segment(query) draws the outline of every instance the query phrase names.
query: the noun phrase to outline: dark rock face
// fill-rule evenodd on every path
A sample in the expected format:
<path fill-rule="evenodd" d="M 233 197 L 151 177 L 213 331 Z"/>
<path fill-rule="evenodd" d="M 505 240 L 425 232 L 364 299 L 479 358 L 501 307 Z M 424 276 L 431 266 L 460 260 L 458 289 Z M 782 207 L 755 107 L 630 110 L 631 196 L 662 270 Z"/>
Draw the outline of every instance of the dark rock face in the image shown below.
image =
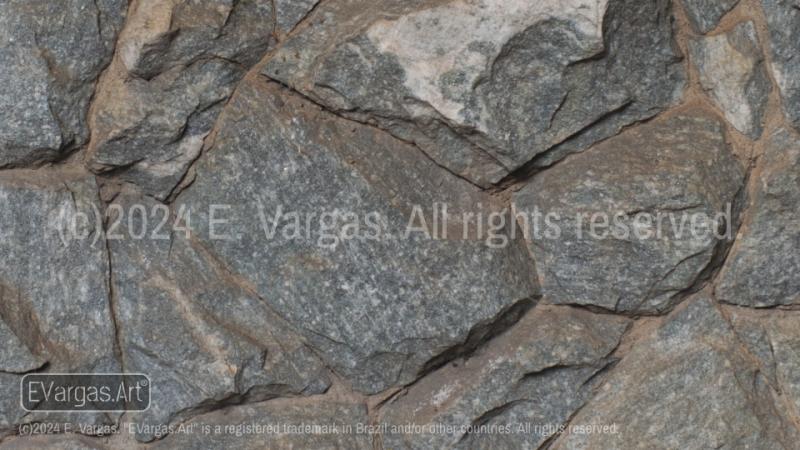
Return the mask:
<path fill-rule="evenodd" d="M 452 2 L 439 5 L 435 2 L 391 2 L 376 9 L 366 2 L 338 1 L 325 3 L 316 10 L 317 23 L 300 32 L 283 44 L 261 72 L 294 88 L 330 108 L 361 121 L 374 122 L 399 137 L 413 141 L 441 165 L 483 186 L 495 183 L 536 156 L 550 150 L 541 163 L 548 164 L 619 131 L 622 126 L 653 115 L 679 98 L 685 77 L 672 42 L 670 8 L 666 1 L 574 1 L 565 2 Z M 345 19 L 358 10 L 358 21 Z"/>
<path fill-rule="evenodd" d="M 126 4 L 125 0 L 8 0 L 0 3 L 0 81 L 3 87 L 0 93 L 0 167 L 21 166 L 40 163 L 56 159 L 85 143 L 89 135 L 86 116 L 97 78 L 111 59 L 115 41 L 125 16 Z"/>
<path fill-rule="evenodd" d="M 142 4 L 133 11 L 120 41 L 116 60 L 100 91 L 94 118 L 91 167 L 98 172 L 126 168 L 119 178 L 140 185 L 145 192 L 162 200 L 170 196 L 202 149 L 204 141 L 226 101 L 247 70 L 260 59 L 274 42 L 275 20 L 284 29 L 289 30 L 314 4 L 303 1 L 280 5 L 277 17 L 271 0 L 177 2 L 169 0 L 161 0 Z"/>
<path fill-rule="evenodd" d="M 558 449 L 667 447 L 684 446 L 688 448 L 786 448 L 797 433 L 780 415 L 771 401 L 769 389 L 756 364 L 751 361 L 722 312 L 708 299 L 701 297 L 680 308 L 647 340 L 634 347 L 615 369 L 616 375 L 599 388 L 597 395 L 572 420 L 575 425 L 619 423 L 621 428 L 619 433 L 566 434 L 552 446 Z"/>
<path fill-rule="evenodd" d="M 682 0 L 683 7 L 695 31 L 704 34 L 713 30 L 719 23 L 723 16 L 734 8 L 738 4 L 739 0 Z"/>
<path fill-rule="evenodd" d="M 89 424 L 108 421 L 102 414 L 49 415 L 42 413 L 26 414 L 20 407 L 20 374 L 37 370 L 56 372 L 117 372 L 120 367 L 114 349 L 114 325 L 110 310 L 107 277 L 109 270 L 103 230 L 98 227 L 99 200 L 94 180 L 90 177 L 67 172 L 58 174 L 53 183 L 35 181 L 34 172 L 17 171 L 13 174 L 0 174 L 0 196 L 4 205 L 0 210 L 0 228 L 3 234 L 0 246 L 0 332 L 3 337 L 4 350 L 0 355 L 0 381 L 4 391 L 0 399 L 3 409 L 0 415 L 0 435 L 7 434 L 16 423 L 44 420 Z M 78 215 L 89 220 L 78 220 Z"/>
<path fill-rule="evenodd" d="M 639 127 L 572 158 L 537 176 L 514 197 L 515 208 L 531 218 L 538 210 L 542 215 L 553 214 L 557 235 L 530 233 L 530 249 L 538 263 L 544 295 L 554 302 L 597 306 L 614 311 L 652 313 L 665 310 L 703 274 L 727 240 L 723 229 L 731 225 L 725 217 L 743 184 L 743 170 L 726 144 L 722 122 L 706 113 L 695 111 Z"/>
<path fill-rule="evenodd" d="M 412 147 L 370 127 L 343 120 L 289 94 L 278 85 L 259 82 L 244 84 L 233 100 L 210 154 L 197 165 L 197 181 L 177 202 L 198 213 L 197 236 L 235 272 L 252 281 L 257 292 L 323 354 L 328 363 L 350 379 L 356 389 L 372 393 L 409 381 L 454 347 L 473 345 L 469 337 L 480 339 L 530 306 L 538 294 L 533 265 L 519 239 L 494 250 L 483 240 L 462 237 L 461 230 L 451 230 L 449 239 L 430 240 L 421 233 L 403 235 L 416 206 L 430 210 L 435 203 L 449 203 L 452 213 L 481 201 L 488 206 L 492 200 L 458 178 L 446 175 Z M 209 204 L 225 205 L 230 226 L 211 230 Z M 356 239 L 346 239 L 347 224 L 363 228 Z M 311 223 L 310 232 L 295 229 L 293 215 L 299 217 L 301 224 Z M 212 238 L 222 232 L 231 238 Z"/>
<path fill-rule="evenodd" d="M 179 235 L 164 235 L 165 239 L 137 239 L 139 231 L 147 228 L 146 220 L 161 213 L 168 214 L 168 208 L 145 198 L 121 197 L 111 206 L 111 211 L 133 211 L 136 205 L 144 205 L 148 215 L 111 215 L 110 221 L 121 224 L 109 237 L 112 260 L 115 268 L 114 285 L 117 321 L 122 330 L 121 339 L 123 361 L 127 371 L 149 374 L 153 384 L 151 407 L 146 412 L 133 415 L 136 423 L 157 428 L 227 403 L 262 400 L 287 395 L 320 394 L 328 388 L 329 380 L 322 365 L 312 352 L 283 325 L 260 299 L 226 278 L 204 252 Z M 148 441 L 161 435 L 137 432 L 137 438 Z"/>
<path fill-rule="evenodd" d="M 447 425 L 455 430 L 467 426 L 508 427 L 516 431 L 502 436 L 486 433 L 388 433 L 384 439 L 385 448 L 537 448 L 588 399 L 593 386 L 593 377 L 613 362 L 611 354 L 629 322 L 625 319 L 608 316 L 602 317 L 567 307 L 539 307 L 526 317 L 512 330 L 460 365 L 442 368 L 409 389 L 408 393 L 386 406 L 383 421 L 388 424 L 398 425 L 407 423 Z M 552 431 L 543 430 L 545 424 L 554 426 Z"/>
<path fill-rule="evenodd" d="M 800 48 L 800 10 L 795 2 L 788 0 L 762 0 L 761 4 L 767 19 L 770 37 L 771 61 L 772 74 L 781 93 L 783 109 L 788 120 L 796 129 L 800 129 L 800 76 L 800 64 L 796 56 Z"/>
<path fill-rule="evenodd" d="M 759 175 L 748 221 L 745 225 L 723 271 L 716 293 L 721 300 L 734 304 L 757 307 L 795 304 L 800 302 L 800 280 L 797 276 L 800 265 L 800 254 L 796 251 L 800 243 L 800 227 L 796 219 L 797 206 L 800 202 L 800 141 L 795 133 L 782 129 L 768 137 L 765 153 L 760 163 Z"/>
<path fill-rule="evenodd" d="M 691 59 L 699 71 L 701 84 L 724 114 L 726 118 L 736 129 L 754 139 L 759 137 L 762 131 L 762 123 L 771 86 L 764 63 L 753 22 L 745 22 L 738 25 L 728 33 L 709 37 L 700 38 L 690 43 Z"/>

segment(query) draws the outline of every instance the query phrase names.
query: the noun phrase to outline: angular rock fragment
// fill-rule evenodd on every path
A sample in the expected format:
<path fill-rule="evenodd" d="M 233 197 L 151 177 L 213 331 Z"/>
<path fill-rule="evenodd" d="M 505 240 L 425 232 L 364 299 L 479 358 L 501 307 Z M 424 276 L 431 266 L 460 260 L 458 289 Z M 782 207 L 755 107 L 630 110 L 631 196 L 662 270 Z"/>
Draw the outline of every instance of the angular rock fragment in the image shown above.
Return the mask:
<path fill-rule="evenodd" d="M 320 394 L 331 384 L 324 367 L 313 353 L 275 315 L 263 301 L 238 284 L 201 249 L 190 243 L 180 232 L 180 223 L 171 218 L 167 207 L 150 199 L 123 194 L 110 207 L 109 241 L 113 266 L 116 321 L 119 327 L 123 361 L 127 371 L 147 374 L 153 382 L 150 407 L 146 412 L 129 414 L 137 427 L 136 439 L 145 441 L 164 436 L 158 430 L 197 414 L 229 404 L 292 395 Z M 155 228 L 155 223 L 167 224 L 161 229 Z"/>
<path fill-rule="evenodd" d="M 120 367 L 115 352 L 114 326 L 109 306 L 108 271 L 108 258 L 99 214 L 98 193 L 93 177 L 67 170 L 46 172 L 21 170 L 0 173 L 0 333 L 4 347 L 0 355 L 0 379 L 3 409 L 0 413 L 0 436 L 6 432 L 25 415 L 19 404 L 20 376 L 16 375 L 44 368 L 51 372 L 118 372 Z M 74 414 L 57 416 L 27 413 L 26 421 L 45 421 L 51 419 L 58 423 L 103 423 L 109 419 L 103 414 Z"/>
<path fill-rule="evenodd" d="M 123 0 L 6 0 L 0 4 L 0 83 L 3 87 L 0 93 L 0 167 L 31 165 L 57 159 L 88 141 L 89 134 L 86 117 L 96 79 L 111 59 L 117 34 L 124 20 L 127 2 Z"/>
<path fill-rule="evenodd" d="M 491 185 L 540 154 L 545 165 L 619 131 L 623 126 L 652 116 L 675 101 L 683 87 L 684 73 L 672 40 L 670 2 L 660 0 L 480 1 L 393 1 L 377 3 L 365 0 L 334 0 L 317 6 L 306 27 L 296 32 L 272 56 L 262 73 L 299 91 L 340 114 L 377 125 L 406 140 L 413 141 L 441 165 L 481 186 Z"/>
<path fill-rule="evenodd" d="M 569 424 L 579 430 L 616 424 L 618 432 L 566 433 L 551 447 L 557 449 L 613 448 L 618 449 L 651 448 L 791 448 L 798 435 L 773 402 L 773 392 L 736 337 L 729 323 L 711 300 L 702 297 L 680 306 L 653 335 L 636 344 L 608 376 L 598 392 Z"/>
<path fill-rule="evenodd" d="M 766 149 L 755 175 L 755 191 L 743 227 L 722 271 L 716 294 L 722 301 L 745 306 L 765 307 L 800 303 L 800 231 L 797 216 L 797 209 L 800 204 L 800 139 L 788 130 L 782 129 L 773 133 L 767 140 Z"/>
<path fill-rule="evenodd" d="M 608 315 L 597 315 L 568 307 L 541 306 L 533 310 L 508 332 L 462 363 L 449 365 L 422 379 L 394 401 L 384 406 L 382 422 L 388 431 L 383 436 L 383 448 L 538 448 L 589 398 L 598 373 L 614 361 L 608 356 L 616 348 L 629 320 Z M 450 432 L 435 431 L 419 433 L 391 432 L 391 426 L 399 427 L 405 424 L 421 426 L 449 426 Z M 496 430 L 509 430 L 503 434 Z"/>
<path fill-rule="evenodd" d="M 485 220 L 508 217 L 495 209 L 493 200 L 466 182 L 446 173 L 414 148 L 377 129 L 332 116 L 273 83 L 245 81 L 231 101 L 213 148 L 197 163 L 197 181 L 176 199 L 176 204 L 194 212 L 193 226 L 197 239 L 237 274 L 251 280 L 257 293 L 309 341 L 335 370 L 347 378 L 357 390 L 371 393 L 412 381 L 419 375 L 467 351 L 511 324 L 539 296 L 533 266 L 520 239 L 509 239 L 495 219 L 495 240 L 456 219 L 469 211 Z M 453 219 L 434 228 L 436 204 L 446 204 Z"/>
<path fill-rule="evenodd" d="M 98 172 L 124 168 L 118 175 L 121 179 L 140 185 L 146 193 L 163 200 L 171 194 L 201 150 L 204 142 L 223 106 L 248 68 L 255 64 L 274 42 L 273 33 L 276 17 L 271 0 L 230 1 L 226 0 L 179 1 L 173 0 L 149 0 L 138 2 L 121 37 L 117 56 L 100 89 L 93 119 L 90 166 Z M 295 2 L 290 5 L 279 4 L 278 16 L 282 26 L 289 27 L 314 5 L 307 2 Z"/>
<path fill-rule="evenodd" d="M 700 75 L 700 81 L 703 89 L 707 91 L 712 99 L 724 113 L 726 118 L 736 129 L 754 139 L 761 135 L 763 119 L 771 87 L 760 48 L 754 24 L 748 21 L 740 24 L 726 34 L 700 38 L 691 41 L 689 46 L 692 59 Z"/>
<path fill-rule="evenodd" d="M 790 122 L 796 129 L 800 130 L 800 59 L 796 58 L 800 50 L 800 10 L 795 0 L 762 0 L 761 3 L 766 17 L 769 30 L 771 55 L 771 71 L 781 93 L 783 110 Z"/>
<path fill-rule="evenodd" d="M 366 406 L 317 400 L 297 403 L 268 402 L 251 406 L 234 407 L 229 410 L 202 416 L 186 424 L 197 432 L 192 433 L 176 434 L 156 444 L 153 449 L 171 449 L 202 450 L 210 448 L 232 448 L 244 450 L 279 449 L 339 449 L 372 450 L 372 436 L 362 432 L 358 434 L 356 426 L 369 424 Z M 229 431 L 243 429 L 239 436 Z M 203 429 L 209 430 L 208 434 L 201 433 Z"/>
<path fill-rule="evenodd" d="M 722 122 L 704 112 L 691 111 L 630 130 L 535 176 L 532 181 L 514 196 L 514 207 L 528 232 L 529 248 L 537 261 L 544 296 L 554 302 L 597 306 L 611 310 L 641 313 L 656 313 L 668 309 L 714 265 L 735 231 L 737 194 L 742 188 L 743 170 L 726 144 Z"/>
<path fill-rule="evenodd" d="M 739 0 L 682 0 L 683 7 L 692 25 L 697 32 L 704 34 L 714 29 L 719 23 L 723 16 L 734 8 L 738 4 Z"/>

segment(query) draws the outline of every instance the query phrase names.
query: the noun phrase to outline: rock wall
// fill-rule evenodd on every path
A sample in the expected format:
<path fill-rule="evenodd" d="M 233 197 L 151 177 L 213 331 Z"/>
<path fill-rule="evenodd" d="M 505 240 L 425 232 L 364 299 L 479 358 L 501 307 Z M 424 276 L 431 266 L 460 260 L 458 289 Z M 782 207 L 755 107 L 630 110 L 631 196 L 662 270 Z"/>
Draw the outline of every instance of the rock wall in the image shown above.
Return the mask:
<path fill-rule="evenodd" d="M 0 387 L 0 449 L 302 448 L 795 449 L 800 441 L 800 3 L 791 0 L 50 0 L 0 0 Z M 150 384 L 149 409 L 61 412 L 21 408 L 26 374 L 146 373 Z"/>

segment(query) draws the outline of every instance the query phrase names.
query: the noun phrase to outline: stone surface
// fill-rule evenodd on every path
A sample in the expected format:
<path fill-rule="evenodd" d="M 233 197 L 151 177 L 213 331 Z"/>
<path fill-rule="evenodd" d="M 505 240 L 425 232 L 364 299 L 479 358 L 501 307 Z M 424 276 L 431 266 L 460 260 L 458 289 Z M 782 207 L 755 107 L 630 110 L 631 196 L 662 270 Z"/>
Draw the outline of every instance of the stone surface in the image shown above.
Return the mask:
<path fill-rule="evenodd" d="M 800 270 L 800 226 L 797 222 L 797 209 L 800 204 L 800 138 L 787 130 L 781 128 L 768 137 L 765 152 L 759 163 L 751 204 L 742 229 L 721 273 L 716 295 L 724 302 L 756 307 L 764 307 L 800 303 L 800 280 L 797 275 Z"/>
<path fill-rule="evenodd" d="M 700 297 L 679 308 L 648 338 L 634 347 L 611 372 L 597 394 L 570 422 L 574 426 L 618 424 L 618 433 L 565 433 L 552 445 L 554 449 L 612 448 L 619 449 L 648 448 L 754 448 L 759 449 L 792 448 L 798 433 L 780 414 L 772 397 L 772 392 L 736 337 L 729 323 L 718 308 L 708 298 Z"/>
<path fill-rule="evenodd" d="M 795 222 L 800 201 L 800 3 L 794 0 L 12 0 L 0 3 L 0 449 L 488 449 L 794 449 L 800 439 L 800 227 Z M 24 375 L 64 372 L 140 372 L 149 376 L 152 402 L 146 411 L 61 413 L 22 410 L 19 389 Z"/>
<path fill-rule="evenodd" d="M 781 93 L 783 109 L 789 121 L 796 129 L 800 129 L 800 75 L 800 61 L 796 56 L 800 50 L 800 9 L 794 0 L 762 0 L 761 4 L 766 16 L 771 41 L 769 47 L 771 51 L 771 71 Z"/>
<path fill-rule="evenodd" d="M 61 158 L 67 153 L 85 143 L 89 135 L 86 118 L 96 79 L 111 59 L 117 34 L 122 26 L 127 5 L 124 0 L 7 0 L 0 3 L 0 81 L 3 87 L 0 97 L 0 167 L 23 166 Z"/>
<path fill-rule="evenodd" d="M 274 0 L 274 6 L 277 12 L 276 17 L 276 33 L 280 35 L 285 35 L 290 32 L 319 4 L 320 0 Z"/>
<path fill-rule="evenodd" d="M 723 229 L 727 221 L 735 221 L 736 206 L 731 206 L 730 219 L 724 217 L 742 187 L 744 172 L 726 144 L 722 122 L 702 111 L 689 111 L 627 132 L 540 174 L 514 196 L 513 202 L 519 217 L 527 217 L 529 246 L 540 270 L 543 294 L 552 302 L 598 306 L 609 310 L 642 313 L 656 313 L 667 309 L 704 274 L 728 242 Z M 543 227 L 542 219 L 536 220 L 536 213 L 551 215 L 553 226 Z"/>
<path fill-rule="evenodd" d="M 178 1 L 172 0 L 148 0 L 139 2 L 134 10 L 120 39 L 120 49 L 99 93 L 93 119 L 94 134 L 91 145 L 90 167 L 99 172 L 125 168 L 118 178 L 140 185 L 145 192 L 160 199 L 169 197 L 201 150 L 204 142 L 223 106 L 248 68 L 257 62 L 274 42 L 273 31 L 276 19 L 271 0 L 231 1 L 227 0 Z M 282 27 L 289 28 L 314 4 L 307 2 L 292 2 L 279 4 L 279 22 Z"/>
<path fill-rule="evenodd" d="M 704 34 L 713 30 L 719 23 L 723 16 L 734 8 L 738 4 L 739 0 L 682 0 L 682 4 L 687 15 L 695 31 Z"/>
<path fill-rule="evenodd" d="M 369 450 L 373 448 L 371 435 L 355 432 L 357 424 L 369 424 L 365 405 L 321 401 L 307 402 L 299 404 L 274 403 L 270 402 L 252 406 L 236 407 L 227 412 L 215 413 L 203 416 L 187 424 L 194 427 L 195 432 L 174 435 L 157 444 L 154 449 L 168 449 L 179 448 L 189 450 L 202 450 L 210 448 L 221 448 L 241 450 L 282 449 L 342 449 Z M 295 427 L 308 427 L 317 431 L 307 432 L 258 432 L 259 426 L 263 431 L 275 426 L 280 429 L 285 426 L 287 431 Z M 242 427 L 242 434 L 238 437 L 232 433 L 221 432 L 225 427 Z M 210 434 L 206 435 L 201 434 L 204 427 L 209 427 Z"/>
<path fill-rule="evenodd" d="M 536 156 L 552 149 L 541 162 L 545 165 L 619 131 L 624 125 L 650 117 L 674 102 L 680 96 L 685 76 L 673 43 L 669 2 L 656 0 L 612 0 L 528 1 L 468 0 L 447 2 L 429 1 L 389 1 L 378 5 L 368 1 L 337 0 L 323 3 L 315 11 L 307 27 L 299 30 L 276 51 L 261 73 L 286 84 L 343 115 L 375 124 L 406 140 L 413 141 L 440 164 L 482 186 L 495 183 Z"/>
<path fill-rule="evenodd" d="M 467 360 L 438 370 L 411 387 L 395 401 L 384 406 L 383 423 L 387 426 L 408 424 L 449 426 L 456 432 L 416 433 L 384 433 L 383 448 L 537 448 L 589 398 L 597 374 L 613 362 L 610 354 L 616 347 L 628 324 L 625 318 L 597 315 L 568 307 L 544 306 L 530 312 L 514 328 Z M 510 431 L 506 434 L 460 430 L 467 426 L 505 427 Z"/>
<path fill-rule="evenodd" d="M 272 313 L 264 302 L 233 281 L 202 249 L 197 249 L 178 231 L 169 234 L 167 226 L 162 237 L 147 236 L 141 240 L 140 230 L 154 230 L 147 222 L 160 221 L 169 213 L 167 207 L 150 199 L 121 194 L 110 207 L 109 241 L 114 272 L 114 292 L 124 365 L 127 371 L 148 374 L 153 383 L 151 407 L 145 412 L 129 414 L 137 427 L 136 439 L 147 440 L 163 436 L 162 427 L 180 422 L 190 416 L 228 404 L 259 400 L 288 395 L 321 394 L 331 384 L 324 367 L 313 353 Z"/>
<path fill-rule="evenodd" d="M 738 130 L 755 140 L 761 135 L 763 120 L 771 87 L 753 22 L 748 21 L 738 25 L 729 32 L 724 34 L 701 38 L 691 41 L 689 46 L 692 61 L 699 73 L 701 85 L 724 114 L 727 120 Z"/>
<path fill-rule="evenodd" d="M 0 416 L 0 435 L 4 434 L 25 415 L 19 405 L 19 374 L 41 369 L 53 372 L 117 372 L 120 367 L 114 351 L 114 325 L 110 311 L 107 277 L 109 269 L 103 232 L 99 225 L 99 199 L 94 179 L 81 173 L 66 170 L 43 178 L 37 171 L 17 170 L 0 173 L 0 290 L 0 330 L 5 348 L 0 354 L 0 375 L 2 412 Z M 104 415 L 90 414 L 51 416 L 29 413 L 24 421 L 43 420 L 48 417 L 62 422 L 83 423 L 104 422 L 108 420 Z"/>
<path fill-rule="evenodd" d="M 244 84 L 234 97 L 213 147 L 197 166 L 197 181 L 175 201 L 197 215 L 193 223 L 197 237 L 235 273 L 251 280 L 260 296 L 309 340 L 335 370 L 346 376 L 356 389 L 372 393 L 410 381 L 452 352 L 461 353 L 513 319 L 538 296 L 534 266 L 519 238 L 500 248 L 491 248 L 482 237 L 462 239 L 462 227 L 450 231 L 447 239 L 429 239 L 423 232 L 407 232 L 409 223 L 421 226 L 415 207 L 433 231 L 433 203 L 447 203 L 452 215 L 491 204 L 493 200 L 456 177 L 447 176 L 417 150 L 373 128 L 337 118 L 288 93 L 276 84 L 259 81 Z M 211 229 L 212 220 L 228 221 Z"/>

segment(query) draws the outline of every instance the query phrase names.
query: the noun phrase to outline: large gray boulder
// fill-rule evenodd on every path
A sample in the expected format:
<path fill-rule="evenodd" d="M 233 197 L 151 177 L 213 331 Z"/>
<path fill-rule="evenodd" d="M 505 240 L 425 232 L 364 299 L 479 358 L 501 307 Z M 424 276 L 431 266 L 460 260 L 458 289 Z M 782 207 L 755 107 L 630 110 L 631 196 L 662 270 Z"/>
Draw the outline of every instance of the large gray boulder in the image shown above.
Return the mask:
<path fill-rule="evenodd" d="M 88 140 L 87 114 L 97 78 L 110 61 L 116 38 L 124 20 L 127 4 L 124 0 L 7 0 L 0 3 L 0 83 L 3 87 L 0 91 L 0 167 L 32 165 L 61 158 Z"/>
<path fill-rule="evenodd" d="M 772 88 L 764 62 L 754 23 L 748 21 L 739 24 L 728 33 L 692 40 L 689 44 L 691 59 L 698 71 L 701 85 L 715 103 L 723 112 L 727 120 L 738 130 L 753 139 L 758 139 L 762 131 L 762 125 L 769 95 Z"/>
<path fill-rule="evenodd" d="M 617 449 L 664 448 L 706 449 L 711 448 L 744 448 L 763 449 L 792 448 L 798 436 L 776 401 L 775 394 L 760 371 L 760 367 L 750 357 L 723 313 L 710 299 L 702 296 L 679 307 L 653 334 L 636 344 L 608 376 L 593 398 L 569 423 L 574 428 L 618 424 L 617 433 L 581 432 L 564 433 L 553 445 L 554 449 L 578 449 L 611 448 Z"/>
<path fill-rule="evenodd" d="M 590 397 L 601 372 L 615 361 L 610 355 L 629 323 L 627 319 L 605 315 L 597 315 L 569 307 L 545 306 L 534 309 L 512 329 L 468 359 L 449 365 L 426 377 L 383 407 L 382 425 L 399 429 L 406 424 L 432 427 L 426 432 L 386 432 L 382 438 L 383 448 L 399 449 L 460 448 L 468 449 L 487 448 L 538 448 L 555 433 Z M 451 431 L 436 430 L 433 426 L 446 426 Z"/>
<path fill-rule="evenodd" d="M 744 173 L 725 140 L 723 123 L 703 111 L 689 111 L 626 132 L 535 176 L 513 199 L 518 217 L 526 218 L 530 250 L 536 259 L 544 295 L 552 302 L 596 306 L 619 312 L 658 313 L 669 308 L 708 274 L 734 236 L 736 227 L 737 195 L 742 189 Z M 552 227 L 546 226 L 540 217 L 537 229 L 536 213 L 551 217 Z"/>
<path fill-rule="evenodd" d="M 164 436 L 168 426 L 179 423 L 194 415 L 235 403 L 258 401 L 281 396 L 319 394 L 326 390 L 330 383 L 326 369 L 310 349 L 271 311 L 266 303 L 232 278 L 213 262 L 213 258 L 188 240 L 178 229 L 180 225 L 165 206 L 151 199 L 123 193 L 109 207 L 109 243 L 114 271 L 113 284 L 123 363 L 126 371 L 147 374 L 152 382 L 150 408 L 144 412 L 127 414 L 135 425 L 137 439 L 147 441 Z M 163 220 L 168 222 L 162 230 L 154 227 Z"/>
<path fill-rule="evenodd" d="M 99 90 L 93 117 L 93 137 L 91 142 L 89 164 L 92 169 L 101 173 L 115 170 L 118 178 L 140 185 L 146 193 L 161 199 L 169 197 L 182 180 L 188 168 L 202 150 L 204 141 L 226 101 L 248 69 L 258 61 L 275 41 L 274 29 L 277 15 L 283 28 L 289 28 L 313 5 L 307 2 L 281 3 L 277 12 L 275 3 L 270 0 L 232 1 L 228 0 L 177 1 L 169 0 L 150 0 L 137 3 L 120 38 L 117 56 Z"/>
<path fill-rule="evenodd" d="M 275 83 L 246 81 L 231 101 L 211 150 L 197 163 L 197 181 L 176 199 L 176 205 L 196 214 L 192 222 L 196 238 L 235 273 L 251 281 L 256 292 L 309 341 L 335 370 L 347 378 L 357 390 L 373 394 L 396 384 L 407 384 L 423 373 L 466 351 L 510 325 L 539 296 L 534 267 L 520 239 L 508 239 L 502 229 L 491 241 L 488 235 L 462 234 L 462 225 L 452 218 L 447 236 L 442 229 L 434 236 L 408 226 L 420 227 L 424 219 L 432 232 L 434 203 L 446 204 L 452 217 L 467 211 L 503 218 L 502 211 L 492 211 L 494 200 L 462 180 L 444 172 L 416 149 L 377 129 L 339 118 L 289 93 Z"/>
<path fill-rule="evenodd" d="M 743 228 L 720 275 L 720 280 L 715 293 L 722 301 L 745 306 L 766 307 L 800 303 L 800 229 L 797 219 L 797 211 L 800 204 L 800 137 L 786 129 L 779 129 L 768 137 L 764 155 L 760 160 L 754 183 L 754 193 L 744 221 Z"/>
<path fill-rule="evenodd" d="M 307 23 L 277 49 L 261 72 L 303 93 L 329 109 L 360 121 L 374 123 L 403 139 L 412 141 L 444 167 L 484 187 L 496 182 L 539 155 L 544 166 L 619 131 L 623 126 L 652 116 L 679 99 L 685 78 L 673 41 L 670 3 L 662 0 L 476 1 L 395 0 L 378 3 L 367 0 L 337 0 L 321 3 Z"/>

